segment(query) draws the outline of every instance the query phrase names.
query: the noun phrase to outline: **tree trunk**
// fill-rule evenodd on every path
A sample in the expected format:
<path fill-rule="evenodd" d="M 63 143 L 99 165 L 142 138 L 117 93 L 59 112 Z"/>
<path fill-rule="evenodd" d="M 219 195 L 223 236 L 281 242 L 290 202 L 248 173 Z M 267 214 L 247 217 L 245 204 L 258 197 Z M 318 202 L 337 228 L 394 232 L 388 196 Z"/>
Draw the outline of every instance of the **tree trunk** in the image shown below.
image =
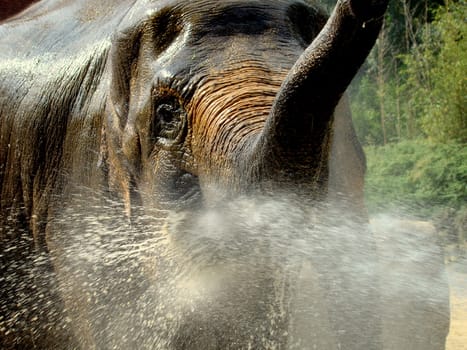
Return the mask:
<path fill-rule="evenodd" d="M 383 145 L 387 144 L 386 118 L 385 107 L 385 61 L 384 59 L 386 51 L 386 27 L 383 22 L 383 24 L 377 43 L 377 93 L 379 102 L 380 112 L 380 117 L 381 127 L 383 139 Z"/>

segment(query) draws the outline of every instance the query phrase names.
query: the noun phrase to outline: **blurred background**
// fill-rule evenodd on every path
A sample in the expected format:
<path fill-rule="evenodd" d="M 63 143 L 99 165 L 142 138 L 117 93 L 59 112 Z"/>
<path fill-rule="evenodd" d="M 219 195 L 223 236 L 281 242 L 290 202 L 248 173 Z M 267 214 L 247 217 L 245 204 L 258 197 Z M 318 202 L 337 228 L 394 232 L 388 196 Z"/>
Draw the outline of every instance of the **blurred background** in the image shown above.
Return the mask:
<path fill-rule="evenodd" d="M 431 220 L 436 226 L 450 262 L 464 257 L 467 249 L 467 22 L 467 2 L 463 0 L 391 0 L 385 19 L 385 23 L 376 45 L 350 89 L 354 122 L 360 140 L 366 152 L 368 169 L 366 185 L 366 199 L 370 214 L 391 213 L 408 218 Z M 323 0 L 325 6 L 330 10 L 336 1 Z"/>
<path fill-rule="evenodd" d="M 367 159 L 366 200 L 371 217 L 379 218 L 383 215 L 406 225 L 419 228 L 421 237 L 428 229 L 434 232 L 443 250 L 450 284 L 451 304 L 451 327 L 447 345 L 448 350 L 467 350 L 467 109 L 467 0 L 391 0 L 384 26 L 374 48 L 349 90 L 351 99 L 354 123 L 360 140 L 364 147 Z M 322 0 L 323 4 L 330 10 L 336 1 Z"/>

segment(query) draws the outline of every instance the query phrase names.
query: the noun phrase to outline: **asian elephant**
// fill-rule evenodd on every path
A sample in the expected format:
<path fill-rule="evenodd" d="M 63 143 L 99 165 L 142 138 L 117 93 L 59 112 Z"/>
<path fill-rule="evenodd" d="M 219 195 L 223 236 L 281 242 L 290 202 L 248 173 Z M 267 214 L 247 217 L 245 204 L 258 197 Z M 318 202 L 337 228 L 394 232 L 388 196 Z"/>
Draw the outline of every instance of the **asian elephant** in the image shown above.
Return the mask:
<path fill-rule="evenodd" d="M 0 344 L 4 349 L 309 349 L 381 349 L 381 318 L 375 244 L 367 227 L 363 196 L 365 160 L 354 130 L 345 91 L 378 37 L 388 0 L 339 0 L 329 19 L 314 1 L 204 0 L 42 0 L 0 24 L 0 239 L 1 243 Z M 292 233 L 282 228 L 296 220 L 300 223 Z M 355 234 L 341 235 L 342 227 L 352 227 Z"/>

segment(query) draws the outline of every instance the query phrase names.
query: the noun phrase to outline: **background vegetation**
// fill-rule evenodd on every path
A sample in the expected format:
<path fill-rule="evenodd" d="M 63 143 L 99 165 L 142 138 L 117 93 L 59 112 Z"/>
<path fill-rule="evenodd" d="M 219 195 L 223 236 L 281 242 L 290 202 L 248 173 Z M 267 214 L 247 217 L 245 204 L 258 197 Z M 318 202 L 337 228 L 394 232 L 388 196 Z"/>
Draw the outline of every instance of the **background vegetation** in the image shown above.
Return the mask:
<path fill-rule="evenodd" d="M 394 212 L 400 215 L 430 220 L 436 224 L 445 244 L 467 249 L 467 96 L 467 0 L 391 0 L 383 28 L 376 45 L 350 90 L 354 120 L 358 135 L 367 153 L 368 171 L 366 190 L 367 204 L 371 213 Z M 329 6 L 332 1 L 325 1 Z"/>

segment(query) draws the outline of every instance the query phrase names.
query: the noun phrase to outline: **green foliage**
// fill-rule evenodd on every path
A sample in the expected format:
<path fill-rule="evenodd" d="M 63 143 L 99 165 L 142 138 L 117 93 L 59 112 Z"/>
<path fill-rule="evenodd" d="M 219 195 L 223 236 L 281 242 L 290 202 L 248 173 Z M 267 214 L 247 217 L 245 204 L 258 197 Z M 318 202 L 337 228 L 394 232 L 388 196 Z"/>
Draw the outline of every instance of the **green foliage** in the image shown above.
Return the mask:
<path fill-rule="evenodd" d="M 351 104 L 353 119 L 359 139 L 365 145 L 384 145 L 384 138 L 381 117 L 381 109 L 384 109 L 384 117 L 386 140 L 388 142 L 396 142 L 407 139 L 411 139 L 420 136 L 417 123 L 407 110 L 407 106 L 403 96 L 404 92 L 400 82 L 395 78 L 391 78 L 384 82 L 384 86 L 380 86 L 374 82 L 375 80 L 374 73 L 370 71 L 358 82 L 358 88 L 355 84 L 350 88 Z"/>
<path fill-rule="evenodd" d="M 410 53 L 402 57 L 406 67 L 404 71 L 407 81 L 404 87 L 407 94 L 411 94 L 410 104 L 420 121 L 421 129 L 430 139 L 441 142 L 456 141 L 466 143 L 467 139 L 467 79 L 466 75 L 467 69 L 467 6 L 464 0 L 442 8 L 438 11 L 435 22 L 425 29 L 423 42 L 418 46 L 414 47 Z"/>
<path fill-rule="evenodd" d="M 462 250 L 467 248 L 467 70 L 467 0 L 424 1 L 416 0 L 395 0 L 390 2 L 385 25 L 377 42 L 360 74 L 350 88 L 353 116 L 357 133 L 367 152 L 368 167 L 365 196 L 370 213 L 388 212 L 426 219 L 434 222 L 444 246 Z"/>
<path fill-rule="evenodd" d="M 398 0 L 391 3 L 383 30 L 362 71 L 364 74 L 356 78 L 356 83 L 350 89 L 355 122 L 360 139 L 366 145 L 381 145 L 389 142 L 426 137 L 436 142 L 467 142 L 467 75 L 467 7 L 466 0 L 452 1 L 443 6 L 437 7 L 437 2 L 411 2 L 407 0 Z"/>
<path fill-rule="evenodd" d="M 393 58 L 403 53 L 407 53 L 412 45 L 417 39 L 418 29 L 422 27 L 427 23 L 431 23 L 434 18 L 434 14 L 438 8 L 444 4 L 444 0 L 393 0 L 389 2 L 386 18 L 385 17 L 387 34 L 390 45 Z"/>
<path fill-rule="evenodd" d="M 383 144 L 383 137 L 380 122 L 380 115 L 378 112 L 376 85 L 372 83 L 371 79 L 367 76 L 362 78 L 359 84 L 359 89 L 355 91 L 351 91 L 352 98 L 351 99 L 354 124 L 359 138 L 364 144 Z"/>
<path fill-rule="evenodd" d="M 467 203 L 467 148 L 457 143 L 437 144 L 419 140 L 417 141 L 406 141 L 395 144 L 389 144 L 385 146 L 370 146 L 365 149 L 367 155 L 368 167 L 366 182 L 366 199 L 370 212 L 389 211 L 402 209 L 409 214 L 424 217 L 431 217 L 446 208 L 452 208 L 458 210 Z"/>

